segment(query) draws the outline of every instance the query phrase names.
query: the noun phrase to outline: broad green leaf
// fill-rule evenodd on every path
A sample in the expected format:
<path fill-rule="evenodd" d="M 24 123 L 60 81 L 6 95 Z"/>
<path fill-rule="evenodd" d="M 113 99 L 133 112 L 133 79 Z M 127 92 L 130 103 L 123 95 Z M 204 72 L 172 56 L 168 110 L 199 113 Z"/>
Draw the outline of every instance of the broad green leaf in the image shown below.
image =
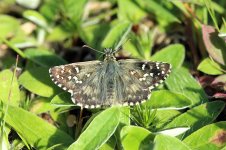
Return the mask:
<path fill-rule="evenodd" d="M 122 148 L 121 149 L 123 148 L 122 143 L 120 139 L 120 134 L 123 127 L 127 125 L 130 125 L 130 114 L 131 112 L 129 107 L 121 107 L 120 110 L 121 114 L 120 115 L 120 121 L 118 126 L 114 134 L 115 137 L 117 142 L 118 147 Z"/>
<path fill-rule="evenodd" d="M 48 30 L 48 26 L 46 21 L 44 17 L 39 12 L 32 10 L 27 10 L 23 12 L 23 17 L 33 22 L 39 26 L 47 30 Z"/>
<path fill-rule="evenodd" d="M 149 13 L 150 13 L 154 14 L 159 23 L 164 26 L 174 22 L 180 22 L 180 20 L 173 14 L 168 10 L 162 6 L 161 7 L 161 3 L 156 2 L 158 1 L 151 0 L 147 0 L 143 1 L 139 0 L 135 0 L 136 3 L 142 8 Z"/>
<path fill-rule="evenodd" d="M 84 9 L 85 9 L 85 6 L 87 2 L 87 0 L 81 0 L 77 1 L 73 0 L 63 0 L 62 3 L 62 5 L 64 9 L 64 15 L 65 15 L 74 23 L 72 24 L 79 25 L 81 23 Z"/>
<path fill-rule="evenodd" d="M 211 26 L 203 25 L 202 28 L 203 40 L 206 48 L 209 54 L 214 60 L 223 65 L 225 65 L 226 63 L 226 53 L 225 48 L 226 50 L 226 45 L 224 41 L 219 36 L 218 38 L 218 33 L 215 28 L 214 28 Z"/>
<path fill-rule="evenodd" d="M 111 48 L 115 50 L 117 50 L 121 45 L 122 47 L 122 43 L 126 40 L 126 37 L 130 31 L 131 27 L 131 24 L 128 22 L 124 22 L 116 25 L 110 30 L 102 43 L 102 47 L 107 48 Z"/>
<path fill-rule="evenodd" d="M 120 115 L 120 111 L 118 107 L 112 107 L 107 109 L 102 112 L 97 116 L 96 116 L 90 124 L 86 129 L 80 136 L 77 140 L 77 141 L 72 144 L 68 149 L 69 150 L 73 150 L 77 149 L 82 150 L 88 150 L 97 149 L 105 143 L 111 136 L 115 131 L 119 123 Z"/>
<path fill-rule="evenodd" d="M 55 0 L 53 1 L 46 1 L 40 5 L 39 11 L 44 17 L 45 15 L 45 17 L 49 24 L 50 23 L 54 23 L 52 22 L 56 21 L 56 18 L 59 14 L 61 10 L 62 12 L 61 7 L 62 9 L 62 5 L 59 5 L 61 1 L 62 4 L 62 0 Z"/>
<path fill-rule="evenodd" d="M 189 127 L 175 127 L 177 128 L 173 128 L 160 131 L 156 132 L 154 133 L 156 134 L 162 134 L 175 137 L 180 135 L 184 133 L 190 129 Z"/>
<path fill-rule="evenodd" d="M 17 4 L 29 9 L 37 9 L 37 8 L 40 4 L 41 0 L 16 0 Z"/>
<path fill-rule="evenodd" d="M 106 143 L 99 148 L 99 150 L 115 150 L 116 140 L 113 135 Z"/>
<path fill-rule="evenodd" d="M 101 44 L 104 39 L 106 35 L 106 33 L 108 33 L 111 27 L 109 24 L 105 23 L 99 23 L 101 24 L 87 26 L 83 27 L 81 27 L 78 31 L 79 34 L 83 41 L 90 46 L 98 50 L 102 50 Z"/>
<path fill-rule="evenodd" d="M 125 0 L 118 0 L 118 8 L 119 6 L 118 16 L 119 20 L 121 20 L 125 21 L 125 20 L 129 21 L 133 23 L 137 23 L 147 15 L 147 13 L 140 8 L 136 3 L 133 2 L 135 1 Z"/>
<path fill-rule="evenodd" d="M 69 33 L 66 31 L 65 30 L 62 26 L 56 26 L 56 28 L 55 26 L 49 34 L 48 34 L 47 38 L 48 42 L 62 42 L 67 38 L 69 37 L 71 33 Z"/>
<path fill-rule="evenodd" d="M 208 99 L 204 91 L 198 82 L 192 77 L 188 71 L 182 68 L 180 68 L 172 71 L 168 78 L 167 78 L 165 82 L 170 91 L 181 94 L 188 98 L 191 102 L 192 106 L 206 102 Z"/>
<path fill-rule="evenodd" d="M 0 28 L 0 42 L 2 37 L 3 38 L 11 37 L 16 34 L 17 34 L 18 31 L 20 27 L 19 21 L 17 19 L 10 16 L 4 15 L 0 15 L 0 23 L 1 21 Z"/>
<path fill-rule="evenodd" d="M 124 49 L 131 53 L 132 57 L 136 58 L 141 59 L 149 60 L 150 58 L 151 50 L 153 45 L 154 37 L 155 30 L 151 30 L 144 26 L 145 27 L 141 27 L 137 33 L 130 32 L 129 37 L 129 41 L 128 41 L 123 45 L 123 49 Z"/>
<path fill-rule="evenodd" d="M 59 56 L 52 53 L 47 50 L 38 49 L 34 48 L 29 48 L 28 50 L 27 48 L 25 52 L 24 52 L 27 58 L 32 61 L 41 66 L 45 67 L 49 67 L 58 65 L 62 65 L 68 63 L 63 59 L 59 57 Z"/>
<path fill-rule="evenodd" d="M 144 128 L 136 126 L 124 126 L 121 131 L 120 136 L 122 143 L 124 149 L 127 150 L 134 150 L 143 149 L 145 150 L 152 149 L 154 145 L 153 146 L 152 140 L 154 139 L 154 135 L 152 135 L 150 131 L 149 131 Z"/>
<path fill-rule="evenodd" d="M 177 138 L 165 135 L 162 135 L 160 134 L 156 136 L 154 141 L 155 145 L 154 150 L 171 150 L 175 149 L 180 150 L 191 150 L 191 148 L 190 148 L 184 143 L 178 139 Z"/>
<path fill-rule="evenodd" d="M 0 134 L 0 149 L 3 150 L 8 150 L 10 146 L 10 144 L 8 139 L 8 135 L 3 129 L 2 131 L 2 127 L 1 125 Z"/>
<path fill-rule="evenodd" d="M 177 117 L 171 122 L 164 127 L 166 129 L 178 127 L 188 127 L 192 128 L 182 137 L 185 137 L 191 133 L 195 131 L 208 124 L 213 122 L 223 109 L 225 105 L 224 102 L 218 101 L 213 101 L 215 102 L 211 102 L 200 105 L 191 109 Z"/>
<path fill-rule="evenodd" d="M 197 69 L 200 71 L 204 72 L 204 73 L 212 75 L 216 75 L 223 74 L 222 70 L 220 66 L 220 65 L 213 61 L 209 58 L 207 58 L 203 60 L 199 65 Z"/>
<path fill-rule="evenodd" d="M 165 90 L 158 90 L 160 91 L 156 91 L 152 92 L 151 98 L 145 104 L 146 106 L 150 106 L 151 108 L 158 109 L 183 109 L 189 107 L 191 105 L 191 101 L 187 98 L 184 96 L 180 94 L 175 93 Z"/>
<path fill-rule="evenodd" d="M 36 68 L 29 69 L 24 72 L 23 73 L 19 78 L 19 83 L 23 86 L 28 90 L 31 91 L 31 92 L 44 97 L 48 97 L 52 96 L 56 93 L 58 93 L 63 90 L 59 88 L 51 81 L 48 70 L 50 68 L 38 67 Z"/>
<path fill-rule="evenodd" d="M 19 87 L 16 75 L 15 74 L 13 78 L 13 73 L 13 72 L 7 69 L 0 72 L 0 101 L 2 101 L 6 103 L 8 103 L 15 106 L 19 106 L 20 102 L 20 94 Z M 10 98 L 9 96 L 10 94 Z M 12 80 L 13 79 L 13 82 Z"/>
<path fill-rule="evenodd" d="M 73 142 L 73 140 L 69 135 L 62 131 L 58 129 L 54 126 L 50 124 L 33 114 L 20 108 L 11 106 L 9 104 L 8 110 L 6 114 L 6 123 L 14 129 L 20 136 L 20 137 L 32 146 L 38 149 L 43 150 L 41 149 L 46 149 L 51 146 L 59 144 L 58 148 L 61 149 L 69 145 Z"/>
<path fill-rule="evenodd" d="M 174 44 L 170 45 L 162 49 L 158 52 L 154 54 L 151 58 L 151 60 L 157 61 L 161 61 L 170 63 L 173 67 L 173 69 L 180 68 L 182 66 L 185 56 L 185 49 L 183 45 L 179 44 Z"/>
<path fill-rule="evenodd" d="M 30 105 L 29 110 L 31 112 L 36 114 L 40 114 L 46 112 L 52 111 L 57 108 L 56 106 L 51 104 L 50 102 L 49 104 L 50 100 L 49 98 L 42 97 L 38 97 L 34 99 L 33 99 Z"/>
<path fill-rule="evenodd" d="M 155 117 L 154 124 L 157 131 L 162 130 L 162 128 L 173 120 L 173 119 L 181 114 L 181 112 L 177 110 L 157 110 Z"/>
<path fill-rule="evenodd" d="M 74 106 L 76 105 L 72 102 L 70 93 L 66 92 L 62 92 L 64 93 L 60 93 L 57 95 L 55 95 L 51 101 L 51 104 L 57 106 L 64 106 L 69 107 Z"/>
<path fill-rule="evenodd" d="M 184 139 L 183 141 L 193 149 L 205 150 L 204 149 L 204 148 L 208 148 L 204 145 L 210 146 L 214 148 L 218 148 L 218 149 L 222 148 L 226 146 L 225 133 L 226 135 L 226 122 L 224 121 L 215 123 L 205 126 L 202 128 L 193 133 Z"/>

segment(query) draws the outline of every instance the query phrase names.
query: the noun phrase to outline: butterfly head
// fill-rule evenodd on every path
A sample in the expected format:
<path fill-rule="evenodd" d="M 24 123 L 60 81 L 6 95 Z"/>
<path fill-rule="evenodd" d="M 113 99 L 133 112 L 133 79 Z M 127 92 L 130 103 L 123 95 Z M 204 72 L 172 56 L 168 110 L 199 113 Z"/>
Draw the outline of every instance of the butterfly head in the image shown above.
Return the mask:
<path fill-rule="evenodd" d="M 105 56 L 105 60 L 115 60 L 116 59 L 114 55 L 115 51 L 114 51 L 110 48 L 105 48 L 104 50 Z"/>

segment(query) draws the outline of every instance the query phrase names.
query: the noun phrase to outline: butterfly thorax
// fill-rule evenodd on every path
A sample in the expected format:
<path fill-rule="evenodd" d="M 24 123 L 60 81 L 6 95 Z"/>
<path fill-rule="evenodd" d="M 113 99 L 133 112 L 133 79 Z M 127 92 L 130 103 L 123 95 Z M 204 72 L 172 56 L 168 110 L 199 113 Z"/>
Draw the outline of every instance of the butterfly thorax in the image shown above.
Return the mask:
<path fill-rule="evenodd" d="M 115 56 L 114 55 L 115 51 L 111 50 L 113 49 L 107 48 L 105 50 L 104 48 L 105 56 L 104 61 L 112 61 L 116 60 Z"/>

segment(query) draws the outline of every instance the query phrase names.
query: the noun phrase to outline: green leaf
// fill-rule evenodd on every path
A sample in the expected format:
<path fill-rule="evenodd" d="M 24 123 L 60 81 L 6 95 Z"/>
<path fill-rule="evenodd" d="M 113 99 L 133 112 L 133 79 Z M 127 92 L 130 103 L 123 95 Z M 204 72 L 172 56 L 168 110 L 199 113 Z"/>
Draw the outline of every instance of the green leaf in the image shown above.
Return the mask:
<path fill-rule="evenodd" d="M 52 96 L 56 93 L 58 93 L 63 90 L 59 88 L 51 81 L 48 70 L 49 70 L 48 68 L 38 67 L 36 68 L 29 69 L 24 72 L 23 73 L 19 78 L 19 83 L 24 86 L 27 90 L 31 91 L 31 92 L 44 97 L 48 97 Z"/>
<path fill-rule="evenodd" d="M 190 100 L 184 96 L 180 94 L 178 94 L 165 90 L 158 90 L 160 91 L 156 91 L 152 92 L 151 98 L 145 104 L 146 106 L 150 106 L 151 108 L 158 109 L 183 109 L 189 107 L 191 104 Z"/>
<path fill-rule="evenodd" d="M 214 60 L 223 65 L 225 65 L 226 63 L 226 53 L 225 48 L 226 50 L 226 45 L 224 41 L 224 40 L 219 37 L 218 38 L 218 33 L 215 28 L 214 28 L 211 26 L 203 25 L 202 28 L 203 40 L 206 48 L 209 54 Z"/>
<path fill-rule="evenodd" d="M 48 34 L 47 38 L 48 42 L 62 42 L 67 38 L 69 37 L 71 33 L 69 33 L 66 31 L 65 31 L 64 27 L 60 26 L 56 26 L 56 28 L 55 26 L 49 34 Z"/>
<path fill-rule="evenodd" d="M 182 65 L 184 61 L 185 55 L 185 49 L 183 45 L 179 44 L 172 44 L 162 49 L 158 52 L 154 54 L 151 58 L 151 60 L 157 61 L 161 61 L 170 63 L 173 67 L 173 69 L 180 68 Z"/>
<path fill-rule="evenodd" d="M 180 22 L 180 20 L 173 14 L 168 10 L 159 4 L 162 4 L 158 2 L 156 2 L 153 0 L 147 0 L 143 1 L 139 0 L 135 0 L 136 3 L 142 8 L 149 13 L 154 14 L 158 22 L 163 26 L 169 25 L 171 23 L 176 22 Z"/>
<path fill-rule="evenodd" d="M 79 25 L 81 23 L 84 9 L 85 9 L 85 6 L 87 2 L 87 0 L 81 0 L 77 1 L 71 0 L 63 0 L 63 1 L 64 15 L 65 15 L 72 21 L 74 25 Z"/>
<path fill-rule="evenodd" d="M 8 134 L 7 134 L 5 130 L 4 132 L 4 127 L 3 129 L 1 125 L 0 134 L 0 149 L 2 150 L 6 150 L 10 149 L 10 144 L 8 138 Z"/>
<path fill-rule="evenodd" d="M 190 127 L 191 129 L 185 133 L 186 134 L 182 136 L 185 137 L 191 133 L 208 124 L 213 122 L 223 109 L 225 105 L 224 102 L 218 101 L 213 101 L 215 102 L 211 102 L 200 105 L 191 109 L 177 117 L 171 122 L 164 127 L 166 129 L 178 127 Z"/>
<path fill-rule="evenodd" d="M 53 105 L 60 106 L 64 106 L 69 107 L 74 106 L 76 105 L 72 102 L 70 93 L 66 92 L 62 92 L 62 93 L 57 94 L 59 95 L 54 96 L 52 100 L 51 99 L 51 104 Z"/>
<path fill-rule="evenodd" d="M 33 1 L 27 0 L 16 0 L 16 3 L 21 6 L 28 9 L 37 9 L 37 8 L 40 4 L 41 0 L 31 0 Z"/>
<path fill-rule="evenodd" d="M 192 105 L 192 106 L 206 102 L 208 99 L 204 91 L 198 82 L 192 77 L 188 71 L 182 68 L 177 69 L 173 70 L 169 77 L 167 78 L 165 82 L 170 91 L 181 94 L 188 98 L 191 101 Z"/>
<path fill-rule="evenodd" d="M 115 131 L 119 123 L 120 113 L 120 111 L 118 107 L 112 107 L 107 109 L 102 112 L 97 116 L 96 116 L 90 124 L 86 129 L 80 136 L 77 141 L 72 144 L 68 149 L 69 150 L 73 150 L 77 149 L 82 150 L 91 149 L 89 150 L 96 149 L 97 149 L 105 143 L 111 136 Z"/>
<path fill-rule="evenodd" d="M 214 148 L 218 148 L 218 149 L 222 148 L 226 146 L 226 142 L 224 136 L 226 133 L 226 122 L 224 121 L 221 122 L 220 122 L 215 123 L 205 126 L 202 128 L 193 133 L 183 140 L 183 141 L 193 149 L 197 149 L 204 150 L 204 145 L 206 149 L 207 147 L 205 146 L 210 146 Z M 197 140 L 194 140 L 195 139 Z"/>
<path fill-rule="evenodd" d="M 4 15 L 0 15 L 0 23 L 1 21 L 0 28 L 0 34 L 1 32 L 0 37 L 1 37 L 0 40 L 1 42 L 1 38 L 4 38 L 11 37 L 17 33 L 20 28 L 20 24 L 18 20 L 10 16 Z"/>
<path fill-rule="evenodd" d="M 104 39 L 106 35 L 106 33 L 108 33 L 111 28 L 111 26 L 109 24 L 105 23 L 100 23 L 100 24 L 87 26 L 79 28 L 78 32 L 83 41 L 90 46 L 96 49 L 101 49 L 102 47 L 101 48 L 101 43 Z"/>
<path fill-rule="evenodd" d="M 146 28 L 148 27 L 141 27 L 137 33 L 130 32 L 129 37 L 130 40 L 126 42 L 123 46 L 123 50 L 124 49 L 131 53 L 131 55 L 135 58 L 149 60 L 150 58 L 151 50 L 153 45 L 154 37 L 154 30 L 150 30 Z"/>
<path fill-rule="evenodd" d="M 28 50 L 27 48 L 25 52 L 24 52 L 27 58 L 32 61 L 41 66 L 45 67 L 49 67 L 59 65 L 66 64 L 67 62 L 63 59 L 59 57 L 59 56 L 52 53 L 47 50 L 33 48 L 29 48 Z"/>
<path fill-rule="evenodd" d="M 165 135 L 158 134 L 160 135 L 157 135 L 154 141 L 155 145 L 155 146 L 154 150 L 171 150 L 175 149 L 180 150 L 191 150 L 191 148 L 190 148 L 184 143 L 178 139 L 177 138 Z"/>
<path fill-rule="evenodd" d="M 155 117 L 155 121 L 154 124 L 157 131 L 162 130 L 162 127 L 163 129 L 165 125 L 166 125 L 173 120 L 173 119 L 181 114 L 181 112 L 177 110 L 157 110 Z"/>
<path fill-rule="evenodd" d="M 44 17 L 39 12 L 32 10 L 27 10 L 23 12 L 23 17 L 33 22 L 39 26 L 47 30 L 48 30 L 48 25 Z"/>
<path fill-rule="evenodd" d="M 145 150 L 152 149 L 154 145 L 153 146 L 152 140 L 154 139 L 154 135 L 152 135 L 150 131 L 146 130 L 145 128 L 134 126 L 124 126 L 121 131 L 120 135 L 124 150 L 134 150 L 143 149 Z"/>
<path fill-rule="evenodd" d="M 130 125 L 130 114 L 131 112 L 129 107 L 121 107 L 120 110 L 121 114 L 120 115 L 120 122 L 114 134 L 115 137 L 117 142 L 117 147 L 122 149 L 123 148 L 120 138 L 120 134 L 123 127 L 127 125 Z"/>
<path fill-rule="evenodd" d="M 6 123 L 13 128 L 19 134 L 21 138 L 37 149 L 44 150 L 51 146 L 59 144 L 58 148 L 61 149 L 69 145 L 73 142 L 73 140 L 69 135 L 53 126 L 35 115 L 20 108 L 11 106 L 9 104 L 8 110 L 6 116 Z"/>
<path fill-rule="evenodd" d="M 111 48 L 115 50 L 117 50 L 121 45 L 122 47 L 122 43 L 125 41 L 126 37 L 130 31 L 131 29 L 131 24 L 128 22 L 124 22 L 119 24 L 118 24 L 113 27 L 109 32 L 102 43 L 102 47 L 107 48 Z"/>
<path fill-rule="evenodd" d="M 147 13 L 137 6 L 133 1 L 127 0 L 118 0 L 118 8 L 119 6 L 118 16 L 119 20 L 121 20 L 125 21 L 125 20 L 129 21 L 133 23 L 137 23 L 147 15 Z"/>
<path fill-rule="evenodd" d="M 14 76 L 13 83 L 12 80 L 13 76 L 13 72 L 12 72 L 9 70 L 2 70 L 4 71 L 0 72 L 0 101 L 2 101 L 6 103 L 8 103 L 9 95 L 10 93 L 10 99 L 9 104 L 13 105 L 14 106 L 19 106 L 20 102 L 20 94 L 19 87 L 17 79 L 15 75 Z"/>
<path fill-rule="evenodd" d="M 220 65 L 213 61 L 209 58 L 204 59 L 200 64 L 199 63 L 198 70 L 199 70 L 207 74 L 214 75 L 218 75 L 223 74 L 222 70 L 220 66 Z"/>
<path fill-rule="evenodd" d="M 38 97 L 34 99 L 33 99 L 29 109 L 29 111 L 36 114 L 40 114 L 46 112 L 52 111 L 57 108 L 57 107 L 53 105 L 50 103 L 48 102 L 50 101 L 49 98 L 42 97 Z"/>
<path fill-rule="evenodd" d="M 115 150 L 116 141 L 113 135 L 106 143 L 99 148 L 99 150 Z"/>
<path fill-rule="evenodd" d="M 180 135 L 184 133 L 190 129 L 189 127 L 175 127 L 177 128 L 173 128 L 159 131 L 154 134 L 162 134 L 171 136 L 175 137 Z"/>

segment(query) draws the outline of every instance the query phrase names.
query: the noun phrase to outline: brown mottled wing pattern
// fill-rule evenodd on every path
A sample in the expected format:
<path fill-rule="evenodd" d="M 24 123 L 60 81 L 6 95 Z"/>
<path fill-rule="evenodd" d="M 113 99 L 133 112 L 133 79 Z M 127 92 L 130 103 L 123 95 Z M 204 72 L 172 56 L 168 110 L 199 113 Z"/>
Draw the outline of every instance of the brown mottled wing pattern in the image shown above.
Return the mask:
<path fill-rule="evenodd" d="M 148 99 L 151 93 L 151 90 L 157 86 L 165 80 L 169 74 L 171 70 L 171 65 L 167 63 L 159 62 L 141 61 L 133 59 L 128 59 L 126 60 L 120 60 L 118 61 L 121 67 L 125 72 L 123 76 L 122 77 L 123 82 L 127 85 L 122 94 L 124 98 L 122 100 L 125 105 L 130 104 L 128 105 L 133 105 L 141 102 Z"/>
<path fill-rule="evenodd" d="M 51 78 L 55 84 L 67 91 L 71 93 L 72 101 L 76 104 L 83 107 L 88 108 L 92 108 L 104 106 L 117 105 L 133 105 L 141 102 L 148 99 L 148 95 L 149 96 L 152 89 L 157 86 L 164 81 L 169 74 L 171 66 L 167 63 L 157 62 L 142 61 L 131 59 L 126 60 L 121 60 L 117 61 L 115 60 L 99 62 L 101 61 L 93 61 L 76 63 L 54 67 L 49 70 Z"/>
<path fill-rule="evenodd" d="M 89 84 L 90 78 L 92 81 L 92 77 L 95 76 L 95 71 L 96 73 L 97 68 L 101 68 L 102 63 L 99 61 L 89 61 L 85 62 L 73 63 L 72 64 L 57 66 L 53 67 L 49 69 L 50 76 L 53 82 L 64 90 L 70 92 L 72 97 L 72 101 L 77 104 L 83 104 L 87 101 L 89 100 L 87 95 L 89 95 L 95 92 L 96 88 L 91 84 Z M 84 86 L 85 88 L 86 86 L 85 91 L 84 90 Z"/>

